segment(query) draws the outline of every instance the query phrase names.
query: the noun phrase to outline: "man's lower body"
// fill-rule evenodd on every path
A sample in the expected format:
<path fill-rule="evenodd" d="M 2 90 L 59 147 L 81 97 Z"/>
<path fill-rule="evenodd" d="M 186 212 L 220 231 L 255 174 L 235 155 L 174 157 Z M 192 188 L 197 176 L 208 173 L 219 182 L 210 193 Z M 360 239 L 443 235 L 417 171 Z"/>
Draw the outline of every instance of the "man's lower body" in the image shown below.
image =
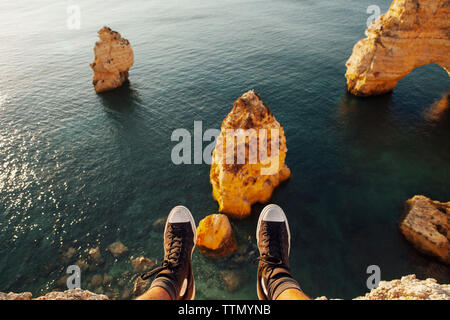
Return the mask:
<path fill-rule="evenodd" d="M 192 255 L 196 241 L 196 226 L 192 215 L 188 209 L 182 206 L 177 206 L 171 210 L 167 219 L 164 232 L 164 260 L 161 266 L 143 275 L 143 279 L 147 279 L 156 276 L 149 289 L 136 300 L 192 300 L 195 296 L 195 283 L 192 266 Z M 298 283 L 293 279 L 289 268 L 290 234 L 288 222 L 284 212 L 279 206 L 271 204 L 265 207 L 262 211 L 259 218 L 256 233 L 257 243 L 260 255 L 257 259 L 259 261 L 257 275 L 257 291 L 259 299 L 264 300 L 310 300 L 309 296 L 303 293 Z"/>

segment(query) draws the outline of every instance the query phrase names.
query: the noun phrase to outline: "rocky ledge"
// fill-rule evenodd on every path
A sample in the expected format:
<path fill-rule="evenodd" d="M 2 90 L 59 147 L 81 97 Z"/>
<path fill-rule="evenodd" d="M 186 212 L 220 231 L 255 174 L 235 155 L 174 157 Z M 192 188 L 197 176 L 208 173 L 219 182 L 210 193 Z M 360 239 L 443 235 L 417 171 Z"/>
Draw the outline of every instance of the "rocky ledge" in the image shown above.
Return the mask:
<path fill-rule="evenodd" d="M 233 218 L 244 218 L 251 213 L 251 205 L 257 202 L 264 203 L 269 200 L 274 189 L 283 181 L 289 178 L 291 174 L 285 163 L 286 151 L 286 139 L 283 128 L 275 118 L 268 106 L 267 107 L 258 95 L 252 89 L 237 99 L 231 111 L 224 120 L 221 127 L 221 132 L 217 139 L 216 145 L 212 155 L 212 162 L 210 174 L 210 180 L 213 190 L 213 195 L 219 204 L 219 211 L 224 213 Z M 278 141 L 278 148 L 275 147 Z"/>
<path fill-rule="evenodd" d="M 431 278 L 424 280 L 418 280 L 413 273 L 412 275 L 403 276 L 400 280 L 382 281 L 381 280 L 377 288 L 371 290 L 370 292 L 363 296 L 358 297 L 352 300 L 450 300 L 450 284 L 438 284 L 436 280 Z M 315 299 L 317 300 L 327 300 L 329 299 L 323 296 Z"/>
<path fill-rule="evenodd" d="M 434 257 L 446 264 L 450 265 L 450 202 L 444 203 L 432 200 L 424 196 L 418 195 L 406 201 L 405 206 L 405 211 L 399 221 L 399 227 L 402 233 L 408 241 L 412 243 L 414 247 L 423 253 Z"/>
<path fill-rule="evenodd" d="M 366 31 L 367 38 L 361 40 L 354 46 L 352 55 L 347 62 L 347 70 L 346 74 L 348 90 L 353 94 L 360 96 L 366 96 L 382 94 L 392 91 L 399 80 L 416 68 L 431 63 L 435 63 L 441 66 L 450 74 L 450 34 L 449 30 L 450 0 L 394 0 L 388 12 L 382 15 L 370 25 Z"/>
<path fill-rule="evenodd" d="M 121 86 L 128 78 L 128 72 L 130 68 L 134 63 L 134 53 L 128 40 L 121 37 L 119 33 L 107 27 L 104 27 L 98 31 L 98 35 L 101 41 L 96 42 L 94 49 L 95 57 L 94 62 L 90 65 L 94 72 L 93 81 L 94 88 L 97 93 L 114 89 Z"/>
<path fill-rule="evenodd" d="M 384 281 L 380 281 L 379 285 L 376 289 L 372 289 L 370 293 L 368 293 L 364 296 L 356 298 L 355 300 L 450 300 L 450 284 L 439 285 L 436 280 L 431 278 L 424 280 L 417 279 L 415 275 L 403 276 L 400 280 Z"/>
<path fill-rule="evenodd" d="M 436 280 L 431 278 L 424 280 L 417 279 L 415 275 L 403 276 L 400 280 L 384 281 L 380 281 L 379 286 L 363 296 L 355 298 L 354 300 L 450 300 L 450 284 L 438 284 Z M 85 290 L 75 289 L 73 290 L 67 290 L 63 292 L 50 292 L 43 296 L 33 299 L 32 294 L 28 292 L 22 293 L 0 293 L 0 300 L 108 300 L 108 296 L 96 294 Z M 239 286 L 240 279 L 239 275 L 222 272 L 221 275 L 224 281 L 225 288 L 231 291 L 235 291 Z M 315 299 L 317 300 L 329 300 L 323 296 Z"/>
<path fill-rule="evenodd" d="M 4 293 L 0 292 L 0 300 L 105 300 L 109 300 L 106 295 L 96 294 L 86 290 L 76 289 L 68 290 L 62 292 L 54 291 L 34 299 L 32 298 L 32 294 L 30 292 L 18 293 Z"/>

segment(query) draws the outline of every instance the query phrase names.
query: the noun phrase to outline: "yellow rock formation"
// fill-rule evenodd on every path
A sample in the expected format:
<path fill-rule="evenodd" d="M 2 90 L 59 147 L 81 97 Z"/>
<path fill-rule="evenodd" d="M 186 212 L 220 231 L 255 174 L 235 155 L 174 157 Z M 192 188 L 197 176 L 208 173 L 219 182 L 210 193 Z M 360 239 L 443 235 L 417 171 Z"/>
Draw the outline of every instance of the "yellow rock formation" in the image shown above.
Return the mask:
<path fill-rule="evenodd" d="M 227 216 L 222 214 L 212 214 L 201 220 L 197 229 L 197 248 L 204 254 L 211 257 L 217 257 L 229 255 L 237 249 L 237 242 L 230 223 Z"/>
<path fill-rule="evenodd" d="M 225 213 L 233 218 L 244 218 L 250 214 L 252 204 L 257 202 L 264 203 L 269 200 L 275 187 L 290 177 L 290 169 L 285 165 L 286 149 L 286 140 L 283 128 L 278 122 L 270 110 L 252 89 L 236 100 L 232 110 L 223 121 L 220 134 L 217 138 L 216 145 L 212 155 L 212 162 L 210 174 L 210 180 L 213 190 L 213 195 L 219 204 L 219 211 Z"/>
<path fill-rule="evenodd" d="M 446 264 L 450 264 L 450 202 L 446 203 L 441 203 L 437 201 L 433 201 L 425 196 L 416 196 L 406 201 L 405 205 L 406 209 L 399 222 L 399 227 L 405 238 L 413 244 L 415 248 L 424 253 L 436 257 Z"/>
<path fill-rule="evenodd" d="M 346 74 L 348 90 L 352 93 L 359 96 L 367 96 L 381 94 L 392 91 L 399 80 L 416 68 L 431 63 L 436 63 L 445 69 L 450 74 L 450 2 L 446 0 L 394 0 L 388 12 L 382 15 L 370 25 L 366 31 L 367 38 L 361 40 L 354 46 L 352 55 L 347 62 L 347 70 Z"/>
<path fill-rule="evenodd" d="M 114 89 L 122 85 L 128 78 L 128 74 L 129 68 L 134 64 L 134 55 L 129 41 L 121 37 L 119 33 L 107 27 L 104 27 L 98 31 L 98 35 L 101 41 L 96 42 L 94 49 L 95 57 L 94 62 L 90 65 L 94 72 L 93 81 L 94 88 L 97 93 Z"/>

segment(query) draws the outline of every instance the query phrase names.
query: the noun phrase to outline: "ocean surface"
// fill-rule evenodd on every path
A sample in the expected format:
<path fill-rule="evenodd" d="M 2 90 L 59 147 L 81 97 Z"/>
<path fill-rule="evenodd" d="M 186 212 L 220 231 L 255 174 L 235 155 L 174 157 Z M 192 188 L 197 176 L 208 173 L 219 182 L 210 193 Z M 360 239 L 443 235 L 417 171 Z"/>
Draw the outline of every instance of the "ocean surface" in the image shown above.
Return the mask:
<path fill-rule="evenodd" d="M 105 263 L 82 272 L 82 288 L 106 293 L 115 298 L 124 298 L 134 285 L 130 258 L 142 255 L 162 261 L 162 231 L 152 225 L 158 218 L 165 217 L 173 206 L 183 204 L 190 208 L 197 222 L 208 214 L 217 213 L 218 204 L 212 199 L 208 165 L 174 165 L 171 160 L 171 133 L 182 127 L 193 133 L 194 121 L 202 121 L 203 129 L 218 128 L 237 98 L 250 89 L 255 89 L 284 127 L 287 138 L 287 164 L 292 171 L 292 178 L 276 190 L 271 201 L 282 206 L 288 216 L 292 234 L 291 269 L 306 293 L 312 296 L 351 298 L 366 293 L 367 266 L 379 265 L 382 279 L 388 280 L 414 273 L 420 278 L 432 277 L 449 284 L 450 273 L 448 268 L 416 252 L 398 231 L 397 221 L 403 210 L 404 201 L 419 193 L 441 201 L 450 201 L 450 108 L 436 112 L 450 90 L 450 78 L 438 65 L 428 65 L 415 70 L 401 81 L 392 94 L 364 99 L 346 93 L 345 64 L 355 43 L 364 37 L 369 5 L 378 5 L 383 13 L 389 8 L 390 1 L 303 0 L 153 1 L 27 1 L 0 1 L 0 291 L 31 291 L 35 295 L 62 288 L 57 282 L 65 275 L 67 266 L 76 261 L 63 261 L 62 256 L 71 246 L 78 251 L 73 260 L 86 259 L 88 248 L 100 247 Z M 242 221 L 231 221 L 238 238 L 240 256 L 211 261 L 196 251 L 194 255 L 197 299 L 256 299 L 255 226 L 262 205 L 254 205 L 251 217 Z M 130 83 L 112 93 L 96 94 L 93 89 L 91 63 L 98 30 L 104 25 L 110 26 L 129 40 L 135 53 L 135 64 L 130 70 Z M 119 240 L 129 248 L 128 255 L 115 260 L 106 249 L 108 245 Z M 239 286 L 233 293 L 225 290 L 220 273 L 231 271 L 238 277 Z M 91 276 L 105 273 L 113 277 L 112 284 L 96 287 L 91 286 Z M 79 29 L 73 22 L 73 4 L 80 11 Z"/>

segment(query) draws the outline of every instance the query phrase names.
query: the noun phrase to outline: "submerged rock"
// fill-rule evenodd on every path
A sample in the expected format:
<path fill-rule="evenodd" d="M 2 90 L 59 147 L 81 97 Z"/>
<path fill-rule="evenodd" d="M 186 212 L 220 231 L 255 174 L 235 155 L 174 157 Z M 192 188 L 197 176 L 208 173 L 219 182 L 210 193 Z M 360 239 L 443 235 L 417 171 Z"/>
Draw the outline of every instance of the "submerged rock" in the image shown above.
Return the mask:
<path fill-rule="evenodd" d="M 130 68 L 134 63 L 134 53 L 128 40 L 121 37 L 119 33 L 107 27 L 104 27 L 98 31 L 98 35 L 101 41 L 96 42 L 94 49 L 95 57 L 94 62 L 90 65 L 94 72 L 93 81 L 94 88 L 97 93 L 114 89 L 122 85 L 128 78 L 128 72 Z"/>
<path fill-rule="evenodd" d="M 204 254 L 211 257 L 217 257 L 229 255 L 237 249 L 237 242 L 230 223 L 227 216 L 222 214 L 213 214 L 206 217 L 200 221 L 197 230 L 197 248 Z"/>
<path fill-rule="evenodd" d="M 103 278 L 103 285 L 105 286 L 111 283 L 113 279 L 113 277 L 106 273 L 104 273 Z"/>
<path fill-rule="evenodd" d="M 450 202 L 444 203 L 432 200 L 424 196 L 418 195 L 405 202 L 405 212 L 399 220 L 399 228 L 406 239 L 412 243 L 414 247 L 423 253 L 436 257 L 441 261 L 450 265 Z"/>
<path fill-rule="evenodd" d="M 134 272 L 137 273 L 142 273 L 151 269 L 156 265 L 156 262 L 152 260 L 145 257 L 139 257 L 133 260 L 132 259 L 132 264 Z"/>
<path fill-rule="evenodd" d="M 122 243 L 119 241 L 117 241 L 108 246 L 108 249 L 112 255 L 116 258 L 117 258 L 127 253 L 128 252 L 128 248 Z"/>
<path fill-rule="evenodd" d="M 224 285 L 224 287 L 227 291 L 232 292 L 236 291 L 241 286 L 243 281 L 242 277 L 238 272 L 229 270 L 225 270 L 227 271 L 221 271 L 220 274 L 222 280 Z"/>
<path fill-rule="evenodd" d="M 347 62 L 347 70 L 346 74 L 348 90 L 353 94 L 360 96 L 366 96 L 382 94 L 392 91 L 399 80 L 416 68 L 431 63 L 436 63 L 446 70 L 450 74 L 450 38 L 449 31 L 450 2 L 446 0 L 394 0 L 389 10 L 367 28 L 366 33 L 367 38 L 361 40 L 354 46 L 352 55 Z"/>
<path fill-rule="evenodd" d="M 223 121 L 220 134 L 217 138 L 216 145 L 212 155 L 212 162 L 210 174 L 210 181 L 212 185 L 214 198 L 219 202 L 219 211 L 235 218 L 245 218 L 251 213 L 251 205 L 257 202 L 264 203 L 269 200 L 274 189 L 283 181 L 290 177 L 290 169 L 285 165 L 286 149 L 286 140 L 283 128 L 278 122 L 268 107 L 263 102 L 258 94 L 251 90 L 237 99 L 231 111 Z"/>
<path fill-rule="evenodd" d="M 99 264 L 103 263 L 103 259 L 100 250 L 100 249 L 97 245 L 97 247 L 89 249 L 88 253 L 91 258 L 95 263 Z"/>
<path fill-rule="evenodd" d="M 102 285 L 103 281 L 103 279 L 102 275 L 98 274 L 96 274 L 92 277 L 91 282 L 92 287 L 97 287 L 101 285 Z"/>
<path fill-rule="evenodd" d="M 163 231 L 165 227 L 165 222 L 166 224 L 167 217 L 160 217 L 152 223 L 152 226 L 153 230 L 158 231 Z"/>
<path fill-rule="evenodd" d="M 63 253 L 62 254 L 62 258 L 64 262 L 64 263 L 68 263 L 72 261 L 75 257 L 77 253 L 77 250 L 75 248 L 71 247 L 70 247 Z"/>
<path fill-rule="evenodd" d="M 75 264 L 76 265 L 80 268 L 81 271 L 85 271 L 88 270 L 89 266 L 89 264 L 84 260 L 80 259 L 76 261 Z"/>

